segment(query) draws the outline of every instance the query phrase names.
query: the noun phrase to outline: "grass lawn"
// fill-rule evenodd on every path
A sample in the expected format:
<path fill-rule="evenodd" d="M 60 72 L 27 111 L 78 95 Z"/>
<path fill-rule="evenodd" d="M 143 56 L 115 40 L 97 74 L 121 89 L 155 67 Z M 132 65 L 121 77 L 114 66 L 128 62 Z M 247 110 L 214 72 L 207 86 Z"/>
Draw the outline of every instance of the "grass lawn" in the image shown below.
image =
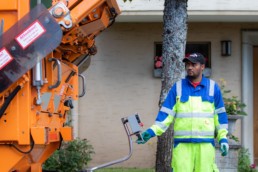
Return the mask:
<path fill-rule="evenodd" d="M 104 169 L 94 170 L 97 172 L 153 172 L 156 170 L 152 169 L 147 169 L 131 168 L 102 168 Z"/>

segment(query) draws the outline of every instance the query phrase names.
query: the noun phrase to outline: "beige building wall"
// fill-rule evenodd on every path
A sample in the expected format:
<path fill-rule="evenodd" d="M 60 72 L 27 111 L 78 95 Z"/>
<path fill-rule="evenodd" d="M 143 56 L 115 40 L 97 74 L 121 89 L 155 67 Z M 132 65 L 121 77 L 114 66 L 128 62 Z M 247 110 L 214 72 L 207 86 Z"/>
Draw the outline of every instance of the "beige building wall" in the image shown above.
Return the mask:
<path fill-rule="evenodd" d="M 82 138 L 87 138 L 93 146 L 96 152 L 90 165 L 93 166 L 123 157 L 128 154 L 128 143 L 124 129 L 120 119 L 138 112 L 144 124 L 144 129 L 147 129 L 154 122 L 158 109 L 158 104 L 161 86 L 161 79 L 152 77 L 154 50 L 154 42 L 162 42 L 162 23 L 116 23 L 100 35 L 96 40 L 96 44 L 98 48 L 98 52 L 92 59 L 89 69 L 82 74 L 86 76 L 86 95 L 79 100 L 79 136 Z M 188 26 L 188 41 L 211 42 L 211 62 L 212 74 L 211 78 L 217 81 L 223 77 L 227 82 L 227 87 L 232 90 L 232 94 L 240 97 L 241 91 L 241 29 L 254 28 L 258 28 L 258 25 L 244 24 L 198 23 L 190 23 Z M 156 138 L 151 140 L 146 145 L 140 145 L 134 144 L 134 152 L 130 160 L 129 160 L 117 166 L 136 167 L 154 167 L 155 163 L 156 145 Z M 223 58 L 220 54 L 220 41 L 227 39 L 232 40 L 232 56 Z M 237 129 L 240 130 L 240 122 Z M 240 135 L 239 131 L 235 134 Z"/>
<path fill-rule="evenodd" d="M 204 13 L 208 11 L 221 11 L 229 11 L 226 13 L 232 13 L 232 11 L 243 11 L 246 13 L 250 12 L 251 13 L 256 13 L 257 15 L 258 2 L 255 0 L 244 0 L 246 1 L 238 0 L 226 0 L 228 1 L 222 0 L 209 0 L 208 4 L 206 0 L 189 0 L 188 3 L 188 10 L 193 11 L 201 11 Z M 164 5 L 165 0 L 151 0 L 131 1 L 127 0 L 125 3 L 124 0 L 117 0 L 118 3 L 120 8 L 124 11 L 156 11 L 158 10 L 163 11 Z M 218 15 L 222 15 L 224 14 L 218 13 L 216 14 Z"/>
<path fill-rule="evenodd" d="M 187 8 L 188 14 L 188 20 L 191 22 L 257 22 L 258 20 L 257 16 L 258 12 L 258 1 L 256 0 L 209 0 L 208 4 L 206 0 L 189 0 Z M 124 2 L 124 0 L 117 0 L 119 6 L 122 12 L 117 18 L 117 21 L 126 22 L 162 22 L 163 16 L 164 4 L 165 0 L 144 0 L 136 1 L 138 0 L 128 1 Z"/>

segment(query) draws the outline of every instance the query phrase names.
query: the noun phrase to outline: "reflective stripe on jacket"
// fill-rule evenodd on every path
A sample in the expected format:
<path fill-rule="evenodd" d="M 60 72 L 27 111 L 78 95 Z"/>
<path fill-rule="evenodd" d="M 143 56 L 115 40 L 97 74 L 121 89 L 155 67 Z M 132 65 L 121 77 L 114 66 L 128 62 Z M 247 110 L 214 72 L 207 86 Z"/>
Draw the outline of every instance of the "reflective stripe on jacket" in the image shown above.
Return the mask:
<path fill-rule="evenodd" d="M 159 135 L 165 132 L 174 119 L 175 117 L 174 130 L 174 142 L 209 142 L 214 143 L 215 131 L 216 130 L 218 142 L 227 142 L 226 138 L 227 132 L 227 116 L 225 110 L 222 96 L 219 88 L 217 84 L 212 80 L 208 79 L 203 76 L 202 80 L 198 86 L 194 88 L 188 79 L 183 79 L 177 82 L 171 89 L 168 94 L 166 99 L 161 108 L 158 114 L 154 125 L 153 125 L 147 130 L 152 136 Z"/>

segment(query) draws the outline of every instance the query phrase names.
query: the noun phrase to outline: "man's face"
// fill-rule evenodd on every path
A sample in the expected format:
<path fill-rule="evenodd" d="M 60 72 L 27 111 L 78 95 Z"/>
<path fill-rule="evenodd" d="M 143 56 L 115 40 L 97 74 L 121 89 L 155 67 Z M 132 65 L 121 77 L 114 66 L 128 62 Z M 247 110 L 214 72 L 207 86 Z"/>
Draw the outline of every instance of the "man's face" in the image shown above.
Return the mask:
<path fill-rule="evenodd" d="M 200 77 L 202 74 L 203 69 L 204 71 L 205 65 L 203 64 L 197 63 L 193 63 L 189 61 L 186 61 L 185 64 L 186 71 L 188 76 L 194 79 Z"/>

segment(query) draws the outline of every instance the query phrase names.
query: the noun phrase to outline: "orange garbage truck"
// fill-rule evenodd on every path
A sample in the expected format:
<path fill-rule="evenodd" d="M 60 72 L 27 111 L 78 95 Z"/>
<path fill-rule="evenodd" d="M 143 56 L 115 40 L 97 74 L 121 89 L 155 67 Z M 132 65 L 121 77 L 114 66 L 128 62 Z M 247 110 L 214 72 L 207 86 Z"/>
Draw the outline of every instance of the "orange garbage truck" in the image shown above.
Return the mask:
<path fill-rule="evenodd" d="M 42 172 L 42 165 L 60 145 L 62 140 L 69 141 L 73 139 L 72 132 L 72 127 L 64 125 L 69 111 L 73 106 L 72 102 L 80 97 L 83 92 L 79 93 L 78 85 L 80 77 L 78 67 L 84 63 L 89 57 L 97 52 L 94 39 L 114 22 L 116 17 L 121 12 L 115 0 L 56 0 L 48 1 L 49 6 L 43 5 L 47 0 L 36 1 L 34 7 L 30 4 L 34 4 L 29 0 L 0 0 L 0 133 L 0 172 L 25 172 L 29 171 L 36 172 Z"/>

